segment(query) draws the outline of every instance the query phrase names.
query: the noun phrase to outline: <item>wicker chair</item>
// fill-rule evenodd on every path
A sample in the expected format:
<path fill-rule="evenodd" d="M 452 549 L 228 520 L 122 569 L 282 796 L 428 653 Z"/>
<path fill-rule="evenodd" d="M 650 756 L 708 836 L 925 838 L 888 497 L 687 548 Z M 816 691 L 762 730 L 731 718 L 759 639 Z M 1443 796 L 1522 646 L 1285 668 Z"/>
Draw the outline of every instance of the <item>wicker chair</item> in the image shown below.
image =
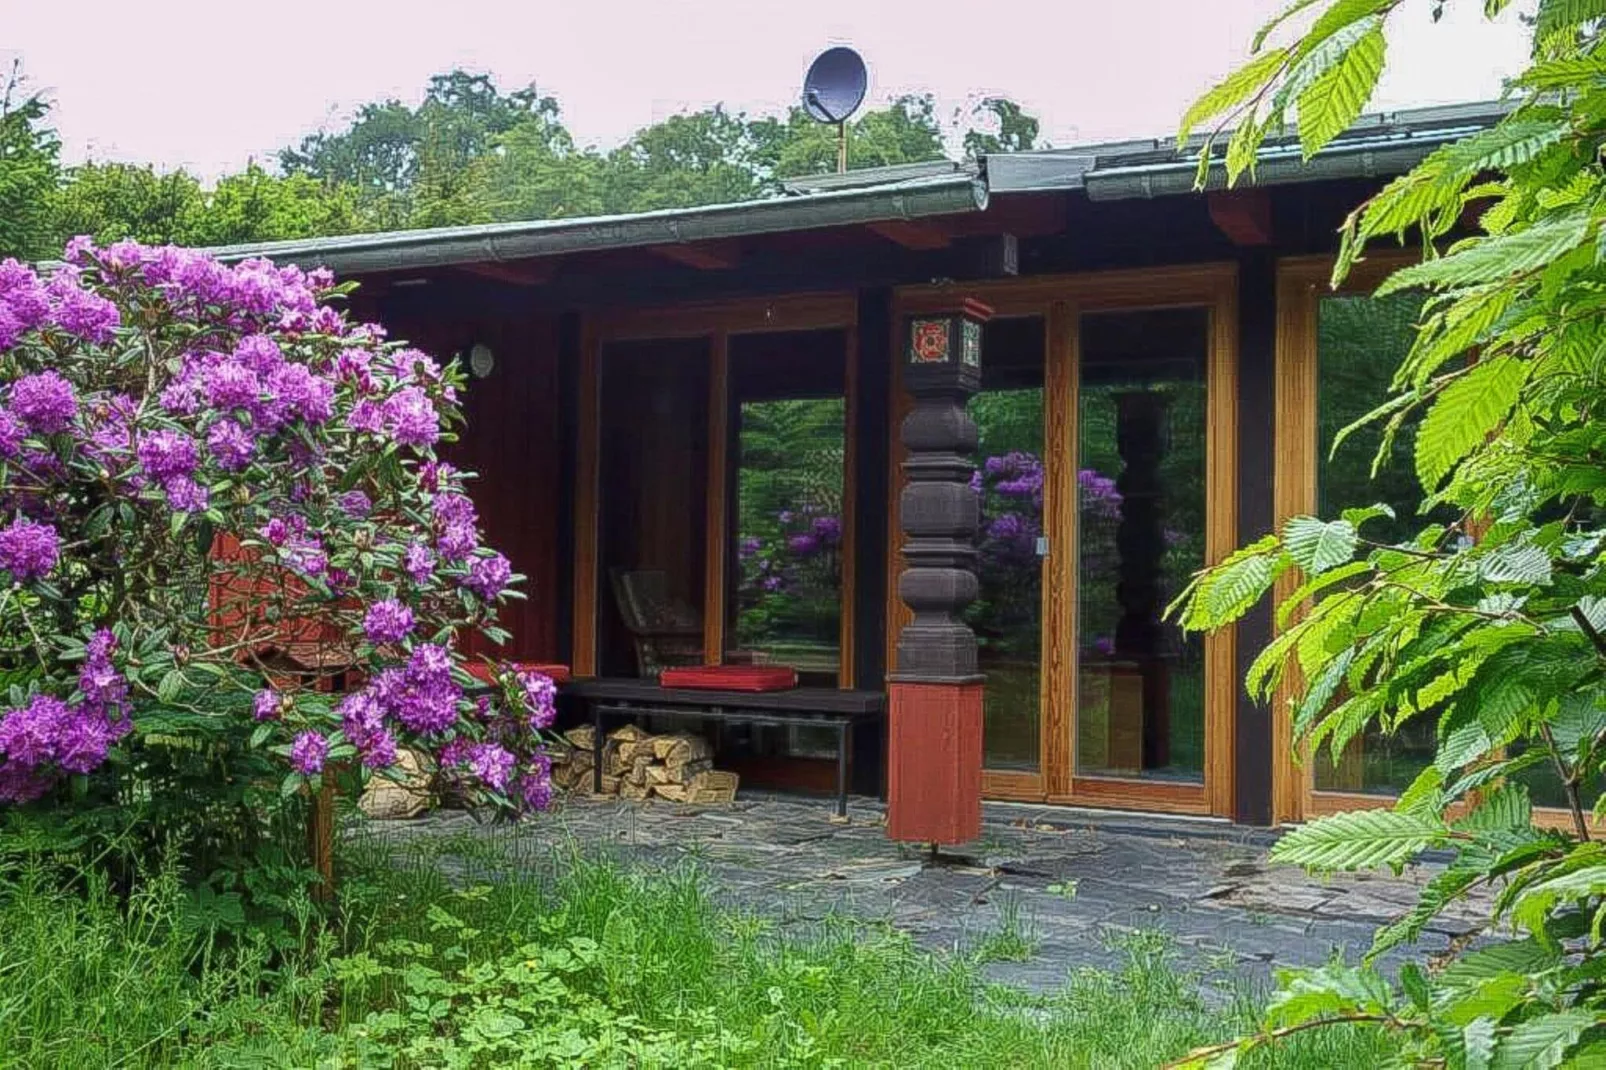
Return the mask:
<path fill-rule="evenodd" d="M 633 639 L 639 676 L 655 680 L 666 667 L 704 664 L 704 634 L 701 614 L 670 592 L 666 573 L 660 570 L 632 570 L 615 568 L 610 571 L 610 579 L 619 613 Z M 722 660 L 728 664 L 752 665 L 764 661 L 761 655 L 748 651 L 727 651 Z"/>
<path fill-rule="evenodd" d="M 634 642 L 639 675 L 644 678 L 656 678 L 664 667 L 701 664 L 703 660 L 703 627 L 700 615 L 683 601 L 670 594 L 666 573 L 660 570 L 630 570 L 610 569 L 610 578 L 619 613 Z"/>

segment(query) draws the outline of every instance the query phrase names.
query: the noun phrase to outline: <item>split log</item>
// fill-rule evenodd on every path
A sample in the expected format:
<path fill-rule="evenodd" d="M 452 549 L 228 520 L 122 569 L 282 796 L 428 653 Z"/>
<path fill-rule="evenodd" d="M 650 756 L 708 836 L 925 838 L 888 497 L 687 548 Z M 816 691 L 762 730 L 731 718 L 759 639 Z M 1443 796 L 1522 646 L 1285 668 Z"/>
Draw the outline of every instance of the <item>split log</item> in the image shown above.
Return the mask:
<path fill-rule="evenodd" d="M 619 785 L 619 798 L 641 801 L 649 797 L 651 790 L 645 783 L 639 784 L 634 784 L 626 780 Z"/>
<path fill-rule="evenodd" d="M 360 809 L 370 818 L 383 819 L 412 818 L 424 812 L 430 804 L 430 777 L 417 754 L 405 747 L 398 751 L 396 767 L 389 776 L 376 776 L 368 784 L 359 802 Z"/>
<path fill-rule="evenodd" d="M 740 777 L 734 772 L 715 770 L 706 770 L 697 774 L 685 786 L 686 802 L 703 804 L 716 803 L 728 803 L 734 800 Z"/>
<path fill-rule="evenodd" d="M 595 737 L 593 725 L 584 725 L 567 730 L 561 735 L 564 740 L 577 750 L 589 752 L 593 749 Z"/>
<path fill-rule="evenodd" d="M 713 768 L 712 761 L 708 759 L 699 759 L 681 764 L 666 764 L 662 767 L 665 771 L 665 782 L 674 783 L 684 785 L 697 775 Z"/>

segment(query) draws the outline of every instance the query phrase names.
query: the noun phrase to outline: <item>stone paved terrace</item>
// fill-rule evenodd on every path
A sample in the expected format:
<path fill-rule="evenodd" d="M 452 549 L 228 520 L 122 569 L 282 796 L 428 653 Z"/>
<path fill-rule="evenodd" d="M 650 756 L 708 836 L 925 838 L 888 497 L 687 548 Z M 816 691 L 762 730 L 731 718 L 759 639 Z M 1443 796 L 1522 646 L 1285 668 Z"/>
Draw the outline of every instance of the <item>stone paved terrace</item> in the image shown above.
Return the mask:
<path fill-rule="evenodd" d="M 805 927 L 833 914 L 892 923 L 929 948 L 973 953 L 1002 931 L 1024 935 L 1032 953 L 1022 961 L 990 961 L 985 968 L 994 980 L 1038 991 L 1057 990 L 1077 967 L 1119 968 L 1125 958 L 1122 935 L 1153 931 L 1169 934 L 1182 965 L 1213 986 L 1265 982 L 1275 965 L 1318 964 L 1338 949 L 1353 961 L 1368 947 L 1375 928 L 1407 910 L 1430 871 L 1416 866 L 1399 878 L 1363 874 L 1321 878 L 1265 861 L 1274 833 L 1212 822 L 1050 807 L 988 803 L 981 841 L 946 852 L 936 865 L 921 850 L 886 840 L 882 805 L 856 798 L 844 823 L 819 799 L 752 792 L 730 806 L 712 807 L 569 797 L 546 817 L 510 827 L 484 825 L 462 812 L 444 811 L 412 821 L 382 822 L 385 837 L 404 843 L 420 837 L 458 836 L 509 837 L 520 847 L 605 845 L 631 864 L 654 867 L 696 860 L 718 898 L 740 909 L 769 916 L 784 926 Z M 1472 930 L 1472 914 L 1460 914 L 1425 932 L 1422 947 L 1431 955 Z"/>

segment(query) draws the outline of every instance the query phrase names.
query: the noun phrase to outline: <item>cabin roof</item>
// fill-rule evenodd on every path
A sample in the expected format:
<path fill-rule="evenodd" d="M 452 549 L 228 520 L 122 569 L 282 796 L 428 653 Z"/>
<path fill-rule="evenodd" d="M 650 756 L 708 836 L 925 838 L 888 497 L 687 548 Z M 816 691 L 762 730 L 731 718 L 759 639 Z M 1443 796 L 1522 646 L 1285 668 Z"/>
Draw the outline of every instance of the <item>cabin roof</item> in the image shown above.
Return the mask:
<path fill-rule="evenodd" d="M 1154 138 L 1090 143 L 1044 150 L 988 155 L 975 162 L 935 161 L 787 180 L 778 196 L 744 202 L 609 216 L 543 220 L 372 233 L 226 246 L 210 250 L 225 262 L 260 257 L 351 274 L 537 258 L 571 253 L 685 244 L 832 227 L 894 223 L 984 211 L 994 195 L 1070 192 L 1096 202 L 1194 193 L 1203 139 L 1195 137 L 1178 149 L 1173 139 Z M 1310 160 L 1305 159 L 1294 131 L 1267 140 L 1258 155 L 1252 183 L 1270 185 L 1392 175 L 1406 171 L 1439 146 L 1495 124 L 1510 107 L 1498 101 L 1367 114 Z M 1218 157 L 1208 175 L 1207 188 L 1225 187 L 1225 174 Z"/>

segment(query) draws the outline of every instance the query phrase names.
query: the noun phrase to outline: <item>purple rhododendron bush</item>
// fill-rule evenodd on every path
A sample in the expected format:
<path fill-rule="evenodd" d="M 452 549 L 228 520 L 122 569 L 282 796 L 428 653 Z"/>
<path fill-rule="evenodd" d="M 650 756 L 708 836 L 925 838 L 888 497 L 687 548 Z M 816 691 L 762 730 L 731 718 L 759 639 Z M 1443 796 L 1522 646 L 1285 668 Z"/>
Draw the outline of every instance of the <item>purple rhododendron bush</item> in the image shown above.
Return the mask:
<path fill-rule="evenodd" d="M 0 264 L 0 801 L 65 809 L 105 804 L 184 814 L 190 836 L 212 835 L 198 824 L 210 810 L 244 826 L 332 775 L 358 779 L 390 771 L 401 747 L 413 748 L 468 796 L 514 811 L 544 807 L 550 791 L 540 733 L 553 719 L 553 687 L 547 678 L 496 669 L 491 685 L 477 685 L 458 650 L 473 632 L 501 642 L 495 610 L 516 579 L 506 558 L 484 544 L 463 474 L 435 456 L 460 420 L 457 371 L 346 317 L 330 275 L 252 260 L 228 267 L 199 252 L 121 242 L 99 249 L 82 238 L 68 245 L 64 264 L 38 271 L 10 259 Z"/>

